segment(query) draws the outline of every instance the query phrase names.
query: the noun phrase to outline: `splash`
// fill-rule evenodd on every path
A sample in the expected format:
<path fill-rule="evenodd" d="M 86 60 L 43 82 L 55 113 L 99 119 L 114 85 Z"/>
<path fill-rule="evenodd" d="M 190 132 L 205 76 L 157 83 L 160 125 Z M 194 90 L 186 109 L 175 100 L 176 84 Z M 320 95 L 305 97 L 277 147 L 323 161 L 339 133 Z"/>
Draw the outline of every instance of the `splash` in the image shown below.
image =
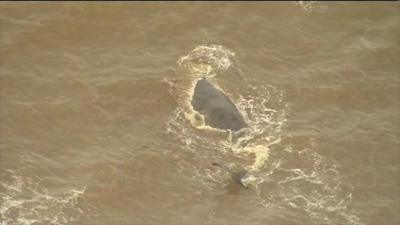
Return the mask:
<path fill-rule="evenodd" d="M 255 158 L 253 165 L 250 168 L 251 171 L 258 171 L 264 166 L 268 159 L 270 149 L 267 147 L 263 145 L 256 145 L 254 146 L 246 146 L 243 150 L 248 153 L 254 154 Z"/>
<path fill-rule="evenodd" d="M 204 125 L 204 119 L 191 108 L 190 101 L 193 91 L 195 82 L 202 76 L 212 74 L 216 80 L 218 73 L 229 69 L 243 76 L 239 68 L 233 67 L 234 53 L 229 49 L 230 54 L 217 54 L 211 53 L 219 49 L 227 50 L 223 47 L 215 48 L 208 46 L 199 46 L 188 55 L 181 57 L 178 62 L 184 72 L 190 79 L 190 83 L 179 88 L 185 91 L 185 98 L 181 98 L 180 105 L 167 124 L 168 131 L 180 140 L 186 149 L 192 152 L 202 148 L 214 149 L 219 152 L 225 157 L 232 154 L 247 165 L 241 164 L 252 173 L 243 181 L 255 187 L 260 203 L 266 207 L 288 208 L 302 211 L 317 223 L 328 224 L 355 224 L 360 225 L 364 223 L 348 209 L 352 199 L 352 187 L 340 175 L 338 169 L 340 165 L 336 162 L 317 153 L 313 148 L 318 147 L 315 141 L 310 139 L 309 148 L 298 149 L 291 143 L 291 137 L 282 137 L 283 129 L 285 125 L 289 106 L 284 100 L 285 93 L 275 87 L 247 77 L 245 84 L 241 83 L 241 95 L 233 101 L 249 126 L 238 133 L 225 132 L 225 138 L 215 135 L 206 135 L 213 131 L 223 132 L 211 128 Z M 193 165 L 187 165 L 195 175 L 196 179 L 200 180 L 210 188 L 216 183 L 221 181 L 217 178 L 219 173 L 197 167 Z M 200 135 L 192 127 L 207 130 Z"/>
<path fill-rule="evenodd" d="M 229 49 L 225 47 L 220 45 L 202 45 L 198 46 L 192 50 L 189 54 L 181 57 L 178 61 L 178 65 L 183 69 L 187 70 L 187 74 L 196 78 L 202 77 L 203 75 L 207 75 L 208 77 L 212 77 L 216 76 L 218 72 L 227 70 L 233 66 L 233 58 L 235 55 L 235 53 Z"/>
<path fill-rule="evenodd" d="M 252 164 L 248 166 L 249 170 L 255 171 L 259 170 L 267 163 L 269 154 L 269 146 L 279 143 L 280 137 L 280 132 L 285 120 L 285 109 L 286 105 L 282 104 L 277 105 L 273 102 L 282 102 L 282 94 L 278 90 L 271 86 L 256 85 L 251 83 L 247 83 L 246 89 L 235 104 L 250 128 L 245 128 L 240 131 L 241 135 L 233 134 L 232 132 L 211 127 L 206 125 L 204 117 L 192 108 L 191 101 L 196 83 L 200 79 L 206 75 L 216 88 L 228 96 L 218 85 L 216 78 L 219 73 L 231 70 L 239 75 L 241 71 L 235 67 L 235 54 L 232 50 L 220 45 L 201 45 L 196 47 L 188 54 L 179 58 L 178 63 L 178 69 L 184 76 L 189 78 L 190 82 L 185 87 L 181 84 L 174 84 L 167 82 L 179 92 L 173 94 L 177 96 L 180 107 L 168 123 L 168 131 L 178 136 L 189 150 L 195 142 L 198 146 L 202 142 L 206 143 L 222 153 L 232 152 L 239 157 L 245 155 L 253 158 Z M 193 128 L 210 132 L 225 134 L 227 138 L 220 140 L 208 139 L 200 137 L 194 133 L 190 133 L 190 129 L 185 125 L 188 121 Z M 277 108 L 267 108 L 271 104 L 275 104 Z M 181 119 L 182 115 L 186 121 Z"/>
<path fill-rule="evenodd" d="M 212 45 L 201 45 L 196 47 L 186 55 L 179 58 L 177 62 L 179 71 L 186 77 L 190 79 L 189 83 L 184 87 L 183 85 L 175 88 L 179 91 L 175 95 L 177 96 L 180 104 L 183 108 L 185 117 L 195 129 L 222 132 L 227 132 L 207 125 L 206 124 L 203 116 L 194 110 L 190 102 L 193 95 L 194 89 L 197 81 L 205 76 L 210 80 L 219 73 L 225 71 L 234 67 L 234 58 L 235 54 L 232 50 L 220 45 L 210 44 Z M 213 85 L 222 92 L 224 92 L 218 85 L 217 81 L 213 79 Z M 169 86 L 174 86 L 173 84 Z"/>
<path fill-rule="evenodd" d="M 286 114 L 288 106 L 283 100 L 283 92 L 271 86 L 266 86 L 258 87 L 249 83 L 247 88 L 241 96 L 237 105 L 245 118 L 249 125 L 248 129 L 243 131 L 243 132 L 235 141 L 233 136 L 230 136 L 230 141 L 225 143 L 226 145 L 230 145 L 234 153 L 241 154 L 254 155 L 255 159 L 252 165 L 247 168 L 254 172 L 261 170 L 267 163 L 271 146 L 278 145 L 281 141 L 281 135 L 283 127 L 286 121 Z"/>
<path fill-rule="evenodd" d="M 254 158 L 253 162 L 251 165 L 247 166 L 247 169 L 252 172 L 256 172 L 261 170 L 266 164 L 269 158 L 270 149 L 268 145 L 256 144 L 250 144 L 243 147 L 236 144 L 231 144 L 231 148 L 233 153 L 236 155 L 252 155 Z M 225 146 L 230 144 L 228 143 L 230 142 L 224 142 Z M 270 143 L 270 145 L 274 144 L 275 143 Z"/>
<path fill-rule="evenodd" d="M 72 223 L 78 219 L 82 213 L 82 211 L 79 207 L 79 199 L 82 198 L 86 188 L 78 189 L 71 189 L 58 194 L 52 194 L 45 188 L 40 185 L 40 181 L 34 181 L 33 179 L 19 176 L 13 171 L 7 170 L 1 174 L 0 188 L 4 191 L 0 194 L 1 202 L 0 211 L 1 225 L 5 225 L 18 224 L 22 225 L 45 224 L 63 225 Z"/>

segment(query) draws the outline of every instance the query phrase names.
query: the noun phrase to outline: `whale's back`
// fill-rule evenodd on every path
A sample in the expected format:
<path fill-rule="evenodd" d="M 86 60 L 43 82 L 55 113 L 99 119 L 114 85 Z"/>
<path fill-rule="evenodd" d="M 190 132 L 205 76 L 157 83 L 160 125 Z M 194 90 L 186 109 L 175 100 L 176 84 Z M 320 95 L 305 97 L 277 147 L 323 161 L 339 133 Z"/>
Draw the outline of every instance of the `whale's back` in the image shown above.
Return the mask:
<path fill-rule="evenodd" d="M 193 109 L 197 111 L 205 117 L 206 124 L 212 127 L 216 128 L 236 131 L 248 126 L 244 120 L 242 116 L 234 104 L 223 92 L 219 90 L 204 78 L 197 82 L 194 91 L 191 103 Z"/>

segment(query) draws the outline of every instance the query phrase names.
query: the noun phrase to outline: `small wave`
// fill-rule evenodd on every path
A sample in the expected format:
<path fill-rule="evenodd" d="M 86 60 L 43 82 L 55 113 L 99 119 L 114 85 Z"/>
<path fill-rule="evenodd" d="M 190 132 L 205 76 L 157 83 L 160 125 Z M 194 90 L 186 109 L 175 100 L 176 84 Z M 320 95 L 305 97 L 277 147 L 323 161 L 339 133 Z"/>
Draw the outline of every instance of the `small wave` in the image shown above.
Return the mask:
<path fill-rule="evenodd" d="M 17 175 L 13 170 L 6 170 L 0 174 L 1 179 L 0 184 L 0 188 L 4 191 L 0 194 L 1 202 L 0 211 L 1 225 L 9 225 L 18 224 L 22 225 L 41 224 L 49 224 L 60 225 L 69 224 L 77 220 L 83 212 L 79 207 L 79 200 L 83 195 L 86 188 L 84 187 L 80 189 L 71 189 L 58 194 L 52 194 L 40 184 L 40 180 L 36 181 L 33 179 Z"/>
<path fill-rule="evenodd" d="M 264 195 L 263 191 L 260 192 L 260 198 L 266 207 L 283 206 L 303 211 L 315 221 L 319 221 L 324 224 L 336 224 L 339 220 L 341 224 L 355 224 L 360 225 L 364 223 L 348 209 L 353 197 L 351 193 L 353 186 L 342 180 L 338 171 L 339 165 L 338 163 L 319 154 L 311 149 L 308 148 L 300 151 L 290 150 L 282 151 L 273 164 L 268 168 L 269 173 L 265 175 L 269 178 L 272 183 L 275 183 L 277 188 L 268 190 L 268 194 Z M 266 183 L 259 183 L 260 186 L 267 185 Z M 286 146 L 286 148 L 294 148 L 291 146 Z M 293 164 L 302 165 L 294 167 Z M 266 189 L 261 187 L 260 190 Z"/>
<path fill-rule="evenodd" d="M 294 4 L 301 6 L 302 10 L 303 10 L 308 13 L 310 13 L 316 10 L 319 11 L 323 12 L 327 10 L 328 6 L 319 1 L 296 1 Z"/>
<path fill-rule="evenodd" d="M 381 49 L 390 48 L 390 44 L 384 41 L 380 40 L 368 40 L 368 39 L 364 37 L 359 37 L 361 38 L 356 39 L 351 42 L 341 50 L 346 53 L 353 53 L 363 51 L 375 51 Z"/>

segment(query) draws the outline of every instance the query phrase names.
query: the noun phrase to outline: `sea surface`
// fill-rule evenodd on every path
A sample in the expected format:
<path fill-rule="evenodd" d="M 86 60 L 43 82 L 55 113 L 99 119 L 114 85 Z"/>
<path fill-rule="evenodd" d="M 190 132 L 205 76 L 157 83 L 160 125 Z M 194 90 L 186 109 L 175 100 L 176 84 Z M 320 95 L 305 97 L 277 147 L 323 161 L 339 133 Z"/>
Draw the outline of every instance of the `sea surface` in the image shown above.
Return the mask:
<path fill-rule="evenodd" d="M 169 225 L 395 225 L 400 224 L 400 8 L 399 2 L 287 2 L 4 2 L 0 4 L 0 225 Z M 249 125 L 239 136 L 206 125 L 191 107 L 190 102 L 195 82 L 204 76 L 226 94 L 237 107 Z M 245 189 L 236 183 L 223 171 L 210 164 L 218 159 L 249 170 L 249 188 Z"/>

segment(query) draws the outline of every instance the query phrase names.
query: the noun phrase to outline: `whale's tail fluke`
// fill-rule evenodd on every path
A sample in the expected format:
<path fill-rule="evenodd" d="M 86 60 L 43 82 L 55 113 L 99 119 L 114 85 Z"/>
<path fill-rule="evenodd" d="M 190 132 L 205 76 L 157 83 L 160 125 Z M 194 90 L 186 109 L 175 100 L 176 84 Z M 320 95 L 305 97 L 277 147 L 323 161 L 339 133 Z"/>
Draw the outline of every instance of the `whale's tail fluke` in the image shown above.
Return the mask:
<path fill-rule="evenodd" d="M 242 187 L 246 188 L 248 187 L 248 183 L 245 182 L 246 179 L 248 175 L 248 171 L 241 167 L 233 167 L 228 165 L 224 162 L 220 160 L 212 163 L 212 165 L 220 167 L 223 170 L 229 173 L 230 174 L 232 179 L 239 183 Z"/>

